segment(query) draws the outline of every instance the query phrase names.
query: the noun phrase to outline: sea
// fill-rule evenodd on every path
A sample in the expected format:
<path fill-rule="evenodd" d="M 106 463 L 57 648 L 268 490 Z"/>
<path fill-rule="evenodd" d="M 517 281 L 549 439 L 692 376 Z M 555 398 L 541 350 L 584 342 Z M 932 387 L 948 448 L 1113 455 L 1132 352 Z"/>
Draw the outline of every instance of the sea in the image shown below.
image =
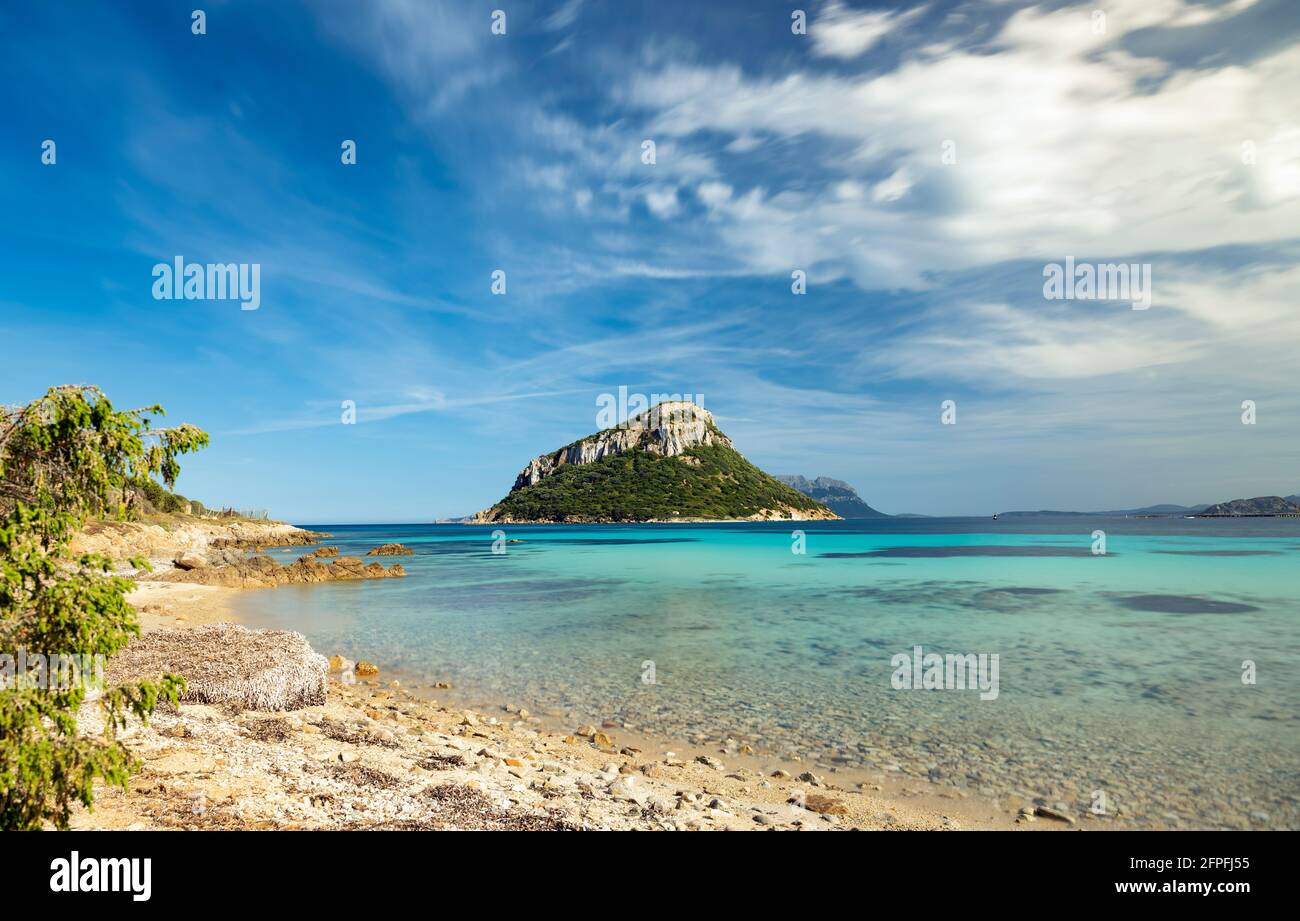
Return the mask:
<path fill-rule="evenodd" d="M 550 716 L 559 725 L 606 724 L 732 750 L 740 746 L 827 772 L 895 778 L 957 794 L 1042 804 L 1119 828 L 1298 828 L 1300 813 L 1300 519 L 1059 517 L 891 518 L 832 522 L 504 526 L 303 524 L 332 535 L 325 543 L 358 557 L 380 543 L 401 542 L 415 553 L 378 559 L 406 567 L 406 578 L 296 586 L 240 594 L 238 616 L 251 625 L 300 631 L 323 653 L 370 660 L 415 686 L 449 683 L 461 694 Z M 305 551 L 296 547 L 270 551 L 285 562 Z"/>

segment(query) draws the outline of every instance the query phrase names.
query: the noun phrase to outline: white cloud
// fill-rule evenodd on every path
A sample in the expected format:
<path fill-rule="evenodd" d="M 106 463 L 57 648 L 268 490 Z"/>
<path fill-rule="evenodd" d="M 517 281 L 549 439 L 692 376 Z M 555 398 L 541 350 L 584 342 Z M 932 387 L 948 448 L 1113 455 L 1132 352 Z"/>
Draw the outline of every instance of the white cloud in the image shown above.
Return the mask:
<path fill-rule="evenodd" d="M 835 184 L 833 188 L 834 195 L 840 200 L 851 201 L 860 201 L 865 197 L 866 191 L 862 183 L 854 180 L 844 180 Z"/>
<path fill-rule="evenodd" d="M 377 0 L 352 7 L 344 5 L 319 19 L 325 29 L 341 41 L 354 46 L 403 93 L 414 99 L 417 110 L 429 116 L 456 104 L 474 89 L 496 83 L 511 71 L 505 56 L 484 53 L 491 36 L 481 20 L 467 14 L 460 4 L 443 0 Z"/>
<path fill-rule="evenodd" d="M 584 0 L 568 0 L 563 5 L 544 20 L 542 26 L 549 31 L 557 31 L 569 28 L 577 20 Z"/>
<path fill-rule="evenodd" d="M 665 188 L 653 188 L 646 191 L 645 196 L 645 202 L 648 209 L 657 217 L 661 219 L 668 219 L 677 215 L 681 209 L 677 190 L 674 186 Z"/>
<path fill-rule="evenodd" d="M 1300 286 L 1300 265 L 1249 266 L 1231 271 L 1172 262 L 1153 267 L 1154 302 L 1150 310 L 1136 311 L 1124 302 L 1027 302 L 1013 305 L 1004 301 L 942 299 L 886 349 L 871 349 L 862 359 L 874 370 L 906 378 L 926 378 L 940 368 L 943 375 L 973 382 L 1038 382 L 1139 375 L 1160 368 L 1162 374 L 1195 382 L 1197 391 L 1220 376 L 1239 385 L 1244 379 L 1284 381 L 1293 376 L 1294 344 L 1300 341 L 1300 315 L 1294 310 L 1294 293 Z"/>
<path fill-rule="evenodd" d="M 810 24 L 809 34 L 812 39 L 814 54 L 842 58 L 854 58 L 863 54 L 891 32 L 905 25 L 925 10 L 921 7 L 904 13 L 886 11 L 854 11 L 835 0 Z"/>
<path fill-rule="evenodd" d="M 696 196 L 710 209 L 721 207 L 730 200 L 733 190 L 731 186 L 720 182 L 703 182 L 696 188 Z"/>
<path fill-rule="evenodd" d="M 719 208 L 721 244 L 747 257 L 757 273 L 812 259 L 829 275 L 847 275 L 865 287 L 920 286 L 927 271 L 977 266 L 1027 255 L 1056 258 L 1069 254 L 1119 258 L 1153 250 L 1188 251 L 1236 243 L 1269 243 L 1293 238 L 1300 223 L 1300 150 L 1295 139 L 1294 90 L 1300 83 L 1300 45 L 1281 48 L 1247 66 L 1179 71 L 1157 59 L 1136 57 L 1120 48 L 1127 32 L 1160 24 L 1208 23 L 1243 5 L 1209 8 L 1176 0 L 1121 0 L 1108 4 L 1106 34 L 1094 33 L 1088 4 L 1045 11 L 1030 7 L 1016 12 L 988 43 L 937 57 L 907 53 L 892 72 L 849 76 L 797 71 L 776 77 L 753 76 L 732 65 L 669 64 L 633 75 L 615 94 L 648 113 L 651 134 L 689 145 L 704 131 L 739 139 L 823 139 L 827 153 L 803 172 L 811 181 L 785 192 L 752 185 Z M 851 208 L 841 193 L 847 167 L 895 176 Z M 712 160 L 710 179 L 744 189 L 747 184 Z M 1256 165 L 1243 164 L 1240 144 L 1252 138 L 1260 148 Z M 904 195 L 925 204 L 901 212 L 891 205 Z M 957 162 L 946 165 L 940 157 L 946 140 L 953 142 Z"/>
<path fill-rule="evenodd" d="M 1109 318 L 1080 313 L 1072 316 L 1051 315 L 1001 303 L 983 303 L 969 306 L 946 304 L 930 318 L 926 331 L 908 338 L 871 358 L 877 366 L 904 377 L 924 378 L 941 368 L 943 375 L 968 380 L 1026 380 L 1090 378 L 1129 372 L 1196 359 L 1204 354 L 1203 339 L 1165 341 L 1154 349 L 1149 332 L 1138 326 L 1146 317 L 1135 317 L 1127 307 L 1115 307 Z"/>
<path fill-rule="evenodd" d="M 885 203 L 898 201 L 908 193 L 914 185 L 906 167 L 900 167 L 886 179 L 876 184 L 872 191 L 872 200 L 878 203 Z"/>
<path fill-rule="evenodd" d="M 1253 348 L 1269 350 L 1282 349 L 1282 354 L 1291 355 L 1300 339 L 1300 314 L 1295 307 L 1295 292 L 1300 290 L 1300 265 L 1285 268 L 1248 266 L 1233 272 L 1201 270 L 1174 270 L 1165 278 L 1155 282 L 1159 304 L 1204 324 L 1217 349 L 1222 349 L 1234 341 L 1247 343 Z"/>

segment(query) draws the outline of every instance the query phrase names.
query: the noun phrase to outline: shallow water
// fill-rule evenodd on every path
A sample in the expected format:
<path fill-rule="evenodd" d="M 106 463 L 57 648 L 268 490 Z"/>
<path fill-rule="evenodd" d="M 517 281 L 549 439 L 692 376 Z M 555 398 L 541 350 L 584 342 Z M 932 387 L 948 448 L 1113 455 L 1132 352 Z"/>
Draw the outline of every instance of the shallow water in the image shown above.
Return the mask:
<path fill-rule="evenodd" d="M 1081 812 L 1102 804 L 1114 822 L 1179 827 L 1300 827 L 1300 676 L 1292 666 L 1300 652 L 1300 519 L 912 519 L 803 523 L 807 553 L 792 554 L 792 525 L 508 526 L 505 553 L 493 554 L 491 529 L 453 525 L 318 526 L 348 555 L 391 540 L 410 546 L 404 580 L 287 587 L 240 596 L 241 615 L 250 623 L 301 630 L 320 651 L 373 660 L 405 674 L 454 683 L 490 699 L 557 712 L 568 722 L 613 720 L 673 738 L 748 742 L 761 751 L 835 767 L 876 769 L 990 795 L 1042 800 Z M 998 695 L 985 701 L 977 689 L 894 689 L 892 656 L 923 652 L 998 655 Z M 1106 530 L 1106 555 L 1093 555 L 1093 530 Z M 1243 684 L 1243 662 L 1254 662 L 1256 684 Z"/>

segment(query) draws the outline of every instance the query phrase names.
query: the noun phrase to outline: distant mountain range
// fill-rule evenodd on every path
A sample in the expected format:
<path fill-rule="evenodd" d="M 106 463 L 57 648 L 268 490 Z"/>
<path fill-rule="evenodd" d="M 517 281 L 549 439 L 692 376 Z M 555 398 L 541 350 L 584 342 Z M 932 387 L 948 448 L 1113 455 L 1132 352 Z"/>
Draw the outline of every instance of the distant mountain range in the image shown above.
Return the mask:
<path fill-rule="evenodd" d="M 1170 504 L 1160 504 L 1140 508 L 1099 511 L 1031 510 L 1010 511 L 999 513 L 999 517 L 1024 517 L 1081 516 L 1116 517 L 1150 515 L 1190 515 L 1197 514 L 1210 507 L 1208 504 L 1185 506 Z"/>
<path fill-rule="evenodd" d="M 1013 511 L 1000 513 L 999 517 L 1095 516 L 1099 517 L 1154 516 L 1238 517 L 1245 516 L 1267 516 L 1300 514 L 1300 494 L 1285 497 L 1271 496 L 1231 500 L 1226 502 L 1188 506 L 1161 504 L 1132 509 L 1086 512 L 1049 510 L 1029 511 Z"/>
<path fill-rule="evenodd" d="M 843 519 L 885 518 L 891 516 L 874 509 L 862 500 L 851 485 L 844 481 L 822 476 L 810 480 L 800 475 L 777 475 L 776 479 L 828 507 Z"/>
<path fill-rule="evenodd" d="M 562 523 L 836 519 L 834 511 L 767 474 L 745 459 L 716 425 L 711 413 L 688 401 L 662 402 L 617 426 L 592 434 L 557 450 L 535 457 L 518 475 L 508 496 L 473 518 L 471 523 Z"/>

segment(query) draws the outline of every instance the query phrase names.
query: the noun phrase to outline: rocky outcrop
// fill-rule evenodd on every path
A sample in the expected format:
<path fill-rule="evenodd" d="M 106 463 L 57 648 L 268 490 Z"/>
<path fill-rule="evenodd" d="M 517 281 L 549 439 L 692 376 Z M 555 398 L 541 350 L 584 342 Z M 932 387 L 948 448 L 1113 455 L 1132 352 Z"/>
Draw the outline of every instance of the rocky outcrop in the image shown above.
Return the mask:
<path fill-rule="evenodd" d="M 717 429 L 711 414 L 693 403 L 679 401 L 661 403 L 631 418 L 618 427 L 607 429 L 549 454 L 540 455 L 519 473 L 511 490 L 533 485 L 566 466 L 588 464 L 605 457 L 621 455 L 639 448 L 653 455 L 665 457 L 680 456 L 697 445 L 719 445 L 732 448 L 732 442 Z"/>
<path fill-rule="evenodd" d="M 310 545 L 316 543 L 323 535 L 278 522 L 225 521 L 218 519 L 178 515 L 164 517 L 148 522 L 92 521 L 73 538 L 72 549 L 78 553 L 93 553 L 121 561 L 136 557 L 148 559 L 155 567 L 172 565 L 174 561 L 189 556 L 203 556 L 212 562 L 213 552 L 229 552 L 242 559 L 240 548 Z"/>
<path fill-rule="evenodd" d="M 141 581 L 183 582 L 237 588 L 259 588 L 293 584 L 311 584 L 329 581 L 400 577 L 407 575 L 399 563 L 387 568 L 379 563 L 366 563 L 358 557 L 343 556 L 330 563 L 324 563 L 309 554 L 301 557 L 291 564 L 282 566 L 269 556 L 259 555 L 229 564 L 187 569 L 178 568 L 142 577 Z"/>
<path fill-rule="evenodd" d="M 407 547 L 399 543 L 389 543 L 370 549 L 365 555 L 372 556 L 413 555 L 414 551 Z"/>
<path fill-rule="evenodd" d="M 304 546 L 318 543 L 320 539 L 331 536 L 329 534 L 295 528 L 274 530 L 269 533 L 259 533 L 239 534 L 229 537 L 221 537 L 213 539 L 210 545 L 213 549 L 258 549 L 266 547 Z"/>

